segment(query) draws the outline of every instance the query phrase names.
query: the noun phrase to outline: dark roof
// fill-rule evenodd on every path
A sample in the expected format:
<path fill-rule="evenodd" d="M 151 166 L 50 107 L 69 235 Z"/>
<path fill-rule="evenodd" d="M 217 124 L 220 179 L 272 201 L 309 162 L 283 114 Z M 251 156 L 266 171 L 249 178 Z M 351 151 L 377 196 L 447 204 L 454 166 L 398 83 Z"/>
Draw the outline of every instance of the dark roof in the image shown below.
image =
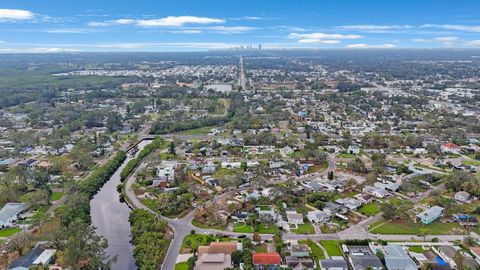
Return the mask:
<path fill-rule="evenodd" d="M 346 261 L 345 260 L 333 259 L 325 259 L 327 260 L 322 260 L 320 261 L 320 265 L 322 269 L 329 268 L 341 268 L 348 269 L 348 266 Z"/>
<path fill-rule="evenodd" d="M 29 268 L 38 257 L 43 253 L 44 249 L 40 247 L 35 247 L 27 254 L 23 256 L 12 262 L 9 268 L 13 268 L 22 267 Z"/>
<path fill-rule="evenodd" d="M 359 255 L 353 255 L 355 256 L 350 256 L 355 269 L 365 269 L 369 267 L 378 268 L 383 268 L 383 264 L 381 262 L 379 258 L 374 255 L 363 255 L 357 256 Z"/>

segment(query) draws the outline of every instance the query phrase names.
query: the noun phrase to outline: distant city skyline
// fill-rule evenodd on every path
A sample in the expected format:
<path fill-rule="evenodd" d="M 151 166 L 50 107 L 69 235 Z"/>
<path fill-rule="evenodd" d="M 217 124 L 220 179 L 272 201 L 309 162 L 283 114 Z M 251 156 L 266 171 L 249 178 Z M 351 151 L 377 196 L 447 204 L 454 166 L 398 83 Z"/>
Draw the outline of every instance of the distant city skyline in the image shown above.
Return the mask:
<path fill-rule="evenodd" d="M 253 0 L 235 1 L 210 0 L 202 1 L 185 0 L 167 1 L 117 1 L 111 0 L 89 1 L 62 1 L 58 0 L 40 1 L 27 0 L 23 1 L 6 0 L 0 3 L 0 53 L 16 52 L 139 51 L 190 51 L 219 50 L 251 46 L 256 49 L 306 49 L 344 48 L 351 49 L 432 48 L 480 48 L 480 2 L 471 0 L 457 1 L 450 0 L 396 1 L 364 0 L 312 1 Z"/>

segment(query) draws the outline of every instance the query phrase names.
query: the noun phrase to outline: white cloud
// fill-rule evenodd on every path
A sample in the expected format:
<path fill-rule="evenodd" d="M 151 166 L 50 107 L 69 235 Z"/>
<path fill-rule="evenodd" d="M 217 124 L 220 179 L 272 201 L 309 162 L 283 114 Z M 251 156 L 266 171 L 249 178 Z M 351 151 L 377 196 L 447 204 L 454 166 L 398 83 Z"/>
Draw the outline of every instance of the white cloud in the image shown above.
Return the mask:
<path fill-rule="evenodd" d="M 412 42 L 421 43 L 425 42 L 429 42 L 429 41 L 428 39 L 418 38 L 414 38 L 413 40 L 412 38 Z"/>
<path fill-rule="evenodd" d="M 472 40 L 465 42 L 466 47 L 467 46 L 476 47 L 480 47 L 480 39 L 478 40 Z"/>
<path fill-rule="evenodd" d="M 410 29 L 414 26 L 408 25 L 348 25 L 344 26 L 340 26 L 340 28 L 345 29 L 355 30 L 370 31 L 377 31 L 396 30 L 403 30 Z"/>
<path fill-rule="evenodd" d="M 472 25 L 460 25 L 442 24 L 425 24 L 419 27 L 424 28 L 434 28 L 448 30 L 452 30 L 468 32 L 480 32 L 480 26 Z"/>
<path fill-rule="evenodd" d="M 205 24 L 224 23 L 226 20 L 215 18 L 202 17 L 190 16 L 169 16 L 164 18 L 154 19 L 120 19 L 102 22 L 91 22 L 87 25 L 92 26 L 102 26 L 125 25 L 133 25 L 143 27 L 179 27 L 187 25 L 199 25 Z"/>
<path fill-rule="evenodd" d="M 442 43 L 443 45 L 448 46 L 452 46 L 456 44 L 458 40 L 458 37 L 452 36 L 449 36 L 445 37 L 437 37 L 433 39 L 433 41 Z"/>
<path fill-rule="evenodd" d="M 12 21 L 29 20 L 33 19 L 36 15 L 30 11 L 26 10 L 14 9 L 0 9 L 0 21 Z"/>
<path fill-rule="evenodd" d="M 185 30 L 171 31 L 171 33 L 190 34 L 198 34 L 202 33 L 202 30 L 192 29 L 187 29 Z"/>
<path fill-rule="evenodd" d="M 229 34 L 236 34 L 245 32 L 250 31 L 255 29 L 254 27 L 238 26 L 214 26 L 206 28 L 206 29 L 222 33 Z"/>
<path fill-rule="evenodd" d="M 0 53 L 65 53 L 74 52 L 78 52 L 81 50 L 66 48 L 49 47 L 47 48 L 0 48 Z"/>
<path fill-rule="evenodd" d="M 46 33 L 57 34 L 82 34 L 94 32 L 98 32 L 96 30 L 85 28 L 60 28 L 56 29 L 49 29 L 45 30 Z"/>
<path fill-rule="evenodd" d="M 379 45 L 373 45 L 367 44 L 361 43 L 363 44 L 351 44 L 346 46 L 346 48 L 364 49 L 381 49 L 390 48 L 394 48 L 397 47 L 393 44 L 387 43 Z"/>
<path fill-rule="evenodd" d="M 295 33 L 290 33 L 288 37 L 292 39 L 297 39 L 299 43 L 318 44 L 335 44 L 340 43 L 340 40 L 351 39 L 358 39 L 363 37 L 359 35 L 345 34 L 333 34 L 321 33 L 317 32 L 315 33 L 309 33 L 305 34 Z"/>

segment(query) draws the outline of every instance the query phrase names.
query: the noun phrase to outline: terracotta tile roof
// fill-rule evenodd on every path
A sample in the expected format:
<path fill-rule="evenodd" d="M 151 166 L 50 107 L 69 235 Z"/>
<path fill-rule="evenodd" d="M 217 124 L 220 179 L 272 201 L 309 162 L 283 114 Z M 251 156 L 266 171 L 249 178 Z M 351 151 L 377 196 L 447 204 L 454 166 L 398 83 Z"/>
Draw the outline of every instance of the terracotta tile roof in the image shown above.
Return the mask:
<path fill-rule="evenodd" d="M 454 148 L 459 148 L 459 146 L 453 143 L 446 143 L 442 145 L 444 147 L 453 149 Z"/>
<path fill-rule="evenodd" d="M 280 265 L 281 263 L 281 256 L 277 253 L 257 253 L 253 254 L 253 264 L 256 265 Z"/>
<path fill-rule="evenodd" d="M 199 256 L 203 254 L 219 254 L 217 253 L 231 254 L 235 251 L 237 250 L 237 242 L 213 242 L 208 246 L 199 246 L 198 248 L 198 252 Z"/>

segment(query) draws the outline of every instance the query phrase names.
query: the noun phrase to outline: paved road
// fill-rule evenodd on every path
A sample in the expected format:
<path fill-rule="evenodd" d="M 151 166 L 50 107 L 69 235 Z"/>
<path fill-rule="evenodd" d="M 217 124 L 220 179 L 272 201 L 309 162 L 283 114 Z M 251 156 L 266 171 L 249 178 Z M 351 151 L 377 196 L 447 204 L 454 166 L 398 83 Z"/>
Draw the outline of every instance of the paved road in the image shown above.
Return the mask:
<path fill-rule="evenodd" d="M 126 195 L 131 206 L 130 207 L 144 209 L 159 216 L 159 218 L 163 220 L 169 224 L 173 231 L 174 237 L 171 242 L 165 259 L 161 268 L 164 270 L 174 270 L 178 254 L 180 253 L 183 240 L 192 230 L 200 234 L 228 235 L 234 237 L 244 235 L 251 238 L 254 234 L 239 233 L 223 230 L 209 229 L 205 229 L 197 227 L 192 224 L 195 209 L 190 212 L 183 218 L 173 219 L 159 215 L 142 204 L 136 197 L 131 188 L 134 181 L 134 177 L 129 177 L 126 181 Z M 394 241 L 423 241 L 424 237 L 413 235 L 385 235 L 373 234 L 368 231 L 369 226 L 381 219 L 383 213 L 379 213 L 360 222 L 340 232 L 329 234 L 319 234 L 303 235 L 287 233 L 282 236 L 286 240 L 300 240 L 311 239 L 315 241 L 322 240 L 370 239 L 378 239 Z M 440 241 L 446 241 L 463 240 L 466 235 L 437 235 L 433 236 L 427 236 L 424 240 L 430 240 L 437 237 Z M 330 171 L 335 171 L 335 167 L 336 159 L 334 155 L 329 155 L 328 160 L 329 168 L 323 172 L 314 176 L 316 178 L 324 176 Z M 212 201 L 222 200 L 228 196 L 248 188 L 243 188 L 216 196 Z M 276 184 L 292 180 L 295 181 L 309 179 L 306 177 L 299 177 L 301 178 L 282 179 L 269 184 Z M 268 234 L 262 234 L 262 239 L 272 239 L 274 235 Z M 143 162 L 137 170 L 147 165 Z"/>

